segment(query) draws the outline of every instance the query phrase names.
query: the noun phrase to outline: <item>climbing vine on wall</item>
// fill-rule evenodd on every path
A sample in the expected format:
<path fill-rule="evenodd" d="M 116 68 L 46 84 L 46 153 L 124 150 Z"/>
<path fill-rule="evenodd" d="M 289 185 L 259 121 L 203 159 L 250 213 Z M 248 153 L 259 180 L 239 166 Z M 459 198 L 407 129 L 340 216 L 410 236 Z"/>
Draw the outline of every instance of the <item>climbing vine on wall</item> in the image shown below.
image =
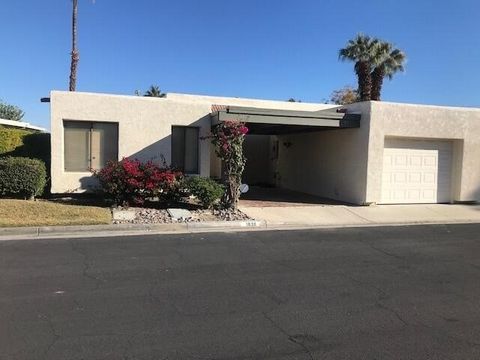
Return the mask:
<path fill-rule="evenodd" d="M 243 152 L 243 142 L 248 130 L 244 123 L 235 121 L 225 121 L 215 126 L 212 130 L 211 140 L 215 148 L 216 153 L 223 163 L 225 188 L 225 192 L 222 198 L 222 205 L 227 208 L 236 208 L 240 194 L 240 189 L 242 175 L 245 167 L 246 159 Z"/>

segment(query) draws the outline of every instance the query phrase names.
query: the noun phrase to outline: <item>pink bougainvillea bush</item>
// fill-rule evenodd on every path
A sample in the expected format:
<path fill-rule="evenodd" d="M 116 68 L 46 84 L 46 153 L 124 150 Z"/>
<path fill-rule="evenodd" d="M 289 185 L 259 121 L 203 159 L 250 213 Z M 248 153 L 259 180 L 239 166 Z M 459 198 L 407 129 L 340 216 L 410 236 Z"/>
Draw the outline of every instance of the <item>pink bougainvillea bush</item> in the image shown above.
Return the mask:
<path fill-rule="evenodd" d="M 244 123 L 235 121 L 225 121 L 212 128 L 211 140 L 214 145 L 217 156 L 223 161 L 224 171 L 225 192 L 221 203 L 227 208 L 236 208 L 240 194 L 239 189 L 243 172 L 245 167 L 246 160 L 243 151 L 243 144 L 245 136 L 248 132 L 248 129 Z"/>
<path fill-rule="evenodd" d="M 102 169 L 93 173 L 99 180 L 102 190 L 106 195 L 114 200 L 117 205 L 144 205 L 145 199 L 156 196 L 165 198 L 178 188 L 177 185 L 182 177 L 182 173 L 171 169 L 167 167 L 160 167 L 151 161 L 143 162 L 137 159 L 124 158 L 120 161 L 111 161 Z"/>

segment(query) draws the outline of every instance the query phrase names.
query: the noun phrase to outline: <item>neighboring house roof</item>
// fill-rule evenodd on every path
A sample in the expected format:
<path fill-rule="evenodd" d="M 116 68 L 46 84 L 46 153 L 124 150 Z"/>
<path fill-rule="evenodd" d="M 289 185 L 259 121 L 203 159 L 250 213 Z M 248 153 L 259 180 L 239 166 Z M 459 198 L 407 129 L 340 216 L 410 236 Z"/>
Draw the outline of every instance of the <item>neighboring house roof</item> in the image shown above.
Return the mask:
<path fill-rule="evenodd" d="M 44 128 L 33 125 L 30 124 L 25 122 L 19 121 L 8 120 L 4 119 L 0 119 L 0 126 L 11 127 L 23 129 L 32 130 L 41 132 L 45 132 L 48 131 Z"/>

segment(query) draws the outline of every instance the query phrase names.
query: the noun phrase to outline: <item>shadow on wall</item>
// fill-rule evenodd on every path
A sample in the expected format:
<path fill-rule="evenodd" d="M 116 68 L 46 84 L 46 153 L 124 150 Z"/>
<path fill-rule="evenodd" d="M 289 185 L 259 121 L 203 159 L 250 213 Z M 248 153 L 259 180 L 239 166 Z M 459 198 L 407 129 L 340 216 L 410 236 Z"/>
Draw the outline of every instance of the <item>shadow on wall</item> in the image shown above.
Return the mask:
<path fill-rule="evenodd" d="M 277 158 L 275 154 L 274 146 L 279 146 L 272 140 L 272 136 L 268 135 L 257 135 L 247 134 L 243 145 L 243 149 L 246 160 L 245 170 L 244 171 L 242 181 L 250 185 L 269 186 L 274 186 L 275 184 L 274 178 L 275 166 Z"/>
<path fill-rule="evenodd" d="M 127 157 L 131 159 L 137 159 L 143 162 L 152 161 L 161 166 L 165 161 L 169 166 L 170 162 L 171 146 L 171 140 L 173 136 L 169 135 L 165 137 L 128 156 Z M 119 140 L 122 141 L 122 139 Z"/>
<path fill-rule="evenodd" d="M 79 183 L 80 181 L 80 189 L 85 190 L 88 192 L 95 192 L 100 190 L 100 185 L 98 180 L 92 173 L 92 176 L 87 176 L 80 178 Z"/>
<path fill-rule="evenodd" d="M 171 145 L 172 137 L 173 136 L 169 135 L 155 142 L 132 154 L 127 155 L 128 158 L 133 159 L 137 159 L 143 161 L 147 161 L 151 160 L 158 164 L 162 165 L 164 160 L 170 166 L 171 154 Z M 185 126 L 201 128 L 200 129 L 199 137 L 203 137 L 209 135 L 209 132 L 205 133 L 204 129 L 205 125 L 210 123 L 210 114 L 203 117 L 190 124 Z M 129 139 L 124 139 L 120 138 L 118 142 L 127 141 Z M 176 124 L 172 124 L 172 126 L 178 126 Z M 198 147 L 203 147 L 200 143 Z M 201 141 L 210 141 L 208 140 L 198 140 Z M 179 126 L 183 126 L 185 125 L 178 125 Z"/>
<path fill-rule="evenodd" d="M 479 205 L 480 203 L 480 184 L 476 189 L 474 195 L 474 200 L 469 203 Z M 476 209 L 480 211 L 480 207 Z"/>
<path fill-rule="evenodd" d="M 170 153 L 171 135 L 170 135 L 162 139 L 126 157 L 130 159 L 137 159 L 143 162 L 152 161 L 157 164 L 161 166 L 165 163 L 169 165 L 170 159 Z M 69 192 L 75 193 L 79 190 L 85 190 L 86 192 L 93 193 L 100 190 L 100 185 L 98 180 L 93 174 L 90 176 L 85 176 L 79 179 L 80 185 L 78 189 L 73 189 Z M 119 160 L 122 160 L 123 156 L 121 156 Z M 119 141 L 123 141 L 120 138 Z"/>
<path fill-rule="evenodd" d="M 124 157 L 131 159 L 137 159 L 143 162 L 152 161 L 161 166 L 165 164 L 170 166 L 171 158 L 171 146 L 172 136 L 170 134 L 162 138 L 134 153 L 125 155 L 120 153 L 120 160 Z M 88 192 L 96 192 L 99 188 L 99 181 L 93 176 L 85 176 L 80 179 L 80 189 L 85 190 Z M 205 124 L 210 124 L 210 115 L 207 115 L 188 125 L 187 126 L 200 128 L 199 136 L 201 137 L 209 135 L 209 132 L 205 132 Z M 209 139 L 199 139 L 199 146 L 200 150 L 204 146 L 201 142 L 209 142 Z M 119 145 L 129 140 L 128 137 L 119 137 Z M 199 162 L 202 155 L 202 150 L 199 153 Z M 176 124 L 172 124 L 172 126 L 176 126 Z M 139 133 L 137 136 L 141 136 Z"/>

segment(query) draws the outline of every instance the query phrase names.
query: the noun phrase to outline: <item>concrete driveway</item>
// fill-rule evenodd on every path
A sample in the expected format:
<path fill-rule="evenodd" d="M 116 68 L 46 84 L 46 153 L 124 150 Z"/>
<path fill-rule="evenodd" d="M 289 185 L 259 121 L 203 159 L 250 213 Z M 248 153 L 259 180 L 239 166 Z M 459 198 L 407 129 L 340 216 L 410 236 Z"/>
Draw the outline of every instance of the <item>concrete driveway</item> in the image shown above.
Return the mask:
<path fill-rule="evenodd" d="M 239 209 L 256 220 L 265 220 L 267 225 L 316 226 L 344 226 L 402 224 L 455 223 L 480 223 L 480 205 L 429 204 L 360 206 L 319 204 L 300 205 L 296 204 L 292 206 L 287 203 L 282 203 L 275 207 L 271 202 L 267 206 L 263 206 L 258 202 L 253 206 L 246 202 L 240 203 Z"/>
<path fill-rule="evenodd" d="M 315 226 L 348 226 L 371 225 L 403 224 L 454 223 L 480 223 L 480 205 L 428 204 L 392 205 L 358 206 L 329 199 L 284 189 L 269 187 L 252 186 L 246 194 L 242 194 L 239 204 L 240 210 L 256 220 L 265 220 L 271 227 L 290 225 L 294 227 Z"/>

